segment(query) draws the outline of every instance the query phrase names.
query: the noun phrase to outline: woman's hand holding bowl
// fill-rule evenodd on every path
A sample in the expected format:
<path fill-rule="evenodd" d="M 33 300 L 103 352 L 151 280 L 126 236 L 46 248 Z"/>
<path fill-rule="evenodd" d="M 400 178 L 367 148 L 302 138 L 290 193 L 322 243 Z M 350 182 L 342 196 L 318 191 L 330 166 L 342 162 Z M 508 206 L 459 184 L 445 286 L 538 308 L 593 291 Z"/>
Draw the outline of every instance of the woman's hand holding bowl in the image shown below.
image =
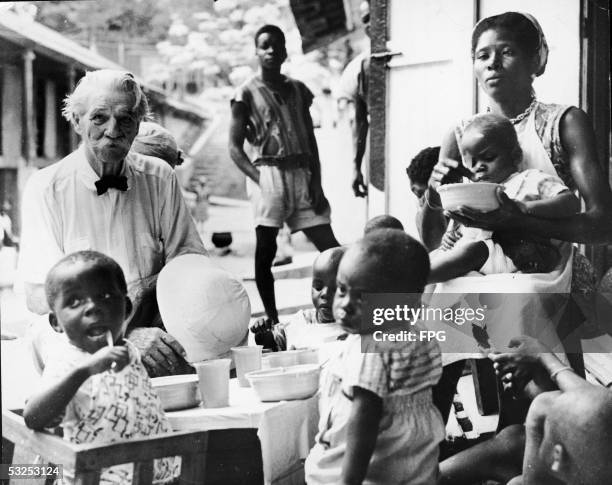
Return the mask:
<path fill-rule="evenodd" d="M 501 187 L 497 189 L 496 193 L 500 206 L 496 210 L 485 212 L 462 206 L 457 211 L 446 211 L 445 215 L 466 226 L 473 227 L 489 230 L 509 229 L 520 226 L 520 222 L 524 213 L 520 206 L 514 201 L 508 197 Z"/>

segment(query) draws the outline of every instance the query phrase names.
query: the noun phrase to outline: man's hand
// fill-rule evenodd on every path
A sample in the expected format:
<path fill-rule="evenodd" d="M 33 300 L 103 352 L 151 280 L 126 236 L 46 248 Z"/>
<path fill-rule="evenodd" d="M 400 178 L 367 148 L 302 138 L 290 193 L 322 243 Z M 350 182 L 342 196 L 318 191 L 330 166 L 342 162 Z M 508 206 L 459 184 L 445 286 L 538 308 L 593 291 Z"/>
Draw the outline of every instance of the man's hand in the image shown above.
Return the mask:
<path fill-rule="evenodd" d="M 169 334 L 158 328 L 149 328 L 139 327 L 128 331 L 127 338 L 140 350 L 142 357 L 142 361 L 150 377 L 157 377 L 169 375 L 186 374 L 193 373 L 193 368 L 185 361 L 186 353 L 181 344 L 173 337 Z"/>
<path fill-rule="evenodd" d="M 444 212 L 447 216 L 466 226 L 479 228 L 493 231 L 498 230 L 505 230 L 522 226 L 521 222 L 524 218 L 524 214 L 518 204 L 507 196 L 503 189 L 498 188 L 496 193 L 500 206 L 496 210 L 485 212 L 463 206 L 459 207 L 457 211 L 449 212 Z"/>
<path fill-rule="evenodd" d="M 353 176 L 352 188 L 355 196 L 358 197 L 365 197 L 367 194 L 367 187 L 364 181 L 363 176 L 360 170 L 355 170 Z"/>

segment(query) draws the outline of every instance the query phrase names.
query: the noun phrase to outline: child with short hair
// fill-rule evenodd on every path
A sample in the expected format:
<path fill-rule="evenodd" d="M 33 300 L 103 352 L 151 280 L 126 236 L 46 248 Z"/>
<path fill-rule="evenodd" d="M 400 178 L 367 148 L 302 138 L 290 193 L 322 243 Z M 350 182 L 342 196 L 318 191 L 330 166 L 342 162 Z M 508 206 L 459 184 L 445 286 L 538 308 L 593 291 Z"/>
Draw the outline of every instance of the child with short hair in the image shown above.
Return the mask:
<path fill-rule="evenodd" d="M 518 167 L 522 159 L 522 153 L 514 127 L 506 117 L 492 113 L 474 116 L 466 127 L 460 142 L 462 157 L 471 171 L 475 182 L 493 182 L 503 186 L 503 192 L 497 197 L 511 197 L 522 212 L 550 218 L 564 217 L 579 210 L 579 203 L 577 199 L 558 177 L 535 169 L 530 169 L 519 172 Z M 508 230 L 494 233 L 480 229 L 461 226 L 461 237 L 451 249 L 432 251 L 430 283 L 441 282 L 464 275 L 471 271 L 479 271 L 484 274 L 521 272 L 528 273 L 542 273 L 552 271 L 559 262 L 560 256 L 557 248 L 550 240 L 538 238 Z M 552 198 L 556 203 L 543 206 L 538 201 Z"/>
<path fill-rule="evenodd" d="M 336 289 L 336 277 L 338 266 L 347 247 L 336 247 L 321 252 L 314 261 L 311 292 L 313 309 L 301 310 L 292 316 L 288 322 L 273 324 L 268 318 L 258 318 L 251 326 L 251 330 L 255 335 L 255 342 L 275 351 L 281 351 L 296 348 L 315 348 L 325 343 L 335 341 L 343 332 L 333 325 L 326 325 L 334 323 L 332 308 L 333 299 Z"/>
<path fill-rule="evenodd" d="M 419 204 L 422 205 L 424 201 L 423 196 L 427 188 L 429 179 L 434 167 L 439 160 L 440 146 L 435 147 L 427 147 L 418 152 L 416 156 L 411 161 L 409 165 L 406 169 L 406 173 L 409 179 L 411 190 L 419 200 Z"/>
<path fill-rule="evenodd" d="M 80 251 L 66 256 L 53 266 L 46 277 L 45 290 L 50 309 L 49 321 L 54 330 L 65 335 L 62 347 L 55 350 L 54 359 L 49 359 L 42 375 L 42 390 L 33 395 L 26 404 L 23 415 L 27 427 L 38 430 L 55 425 L 60 418 L 65 439 L 74 443 L 110 443 L 121 439 L 138 438 L 172 431 L 164 414 L 161 403 L 141 362 L 138 350 L 128 341 L 123 338 L 126 328 L 126 318 L 132 307 L 127 291 L 127 285 L 121 268 L 112 258 L 95 251 Z M 155 460 L 154 477 L 156 483 L 164 483 L 178 476 L 180 463 L 175 457 Z M 101 480 L 105 483 L 130 484 L 134 468 L 129 463 L 102 470 Z M 64 477 L 71 479 L 68 470 Z"/>
<path fill-rule="evenodd" d="M 523 396 L 532 399 L 525 423 L 506 427 L 495 436 L 455 455 L 442 462 L 439 485 L 446 485 L 488 482 L 488 480 L 515 485 L 567 484 L 595 485 L 612 483 L 612 443 L 609 436 L 612 425 L 612 391 L 598 384 L 593 384 L 578 375 L 552 351 L 536 339 L 523 335 L 510 339 L 507 353 L 492 352 L 489 356 L 504 387 L 517 397 Z"/>
<path fill-rule="evenodd" d="M 438 444 L 445 436 L 442 420 L 432 401 L 431 389 L 437 382 L 442 371 L 439 347 L 435 341 L 397 342 L 392 349 L 367 348 L 365 353 L 361 345 L 370 340 L 375 327 L 362 323 L 362 314 L 365 310 L 362 297 L 366 293 L 403 293 L 422 294 L 430 270 L 428 256 L 422 245 L 402 231 L 394 229 L 381 229 L 370 233 L 347 250 L 339 265 L 334 306 L 335 323 L 349 334 L 338 353 L 322 372 L 321 385 L 319 433 L 304 466 L 307 484 L 365 483 L 374 484 L 407 483 L 428 485 L 436 483 L 438 471 Z"/>
<path fill-rule="evenodd" d="M 533 398 L 525 424 L 525 445 L 522 477 L 512 480 L 512 484 L 535 485 L 545 483 L 594 485 L 612 483 L 612 445 L 609 436 L 612 425 L 612 391 L 598 384 L 593 384 L 580 377 L 553 352 L 538 340 L 524 335 L 512 339 L 509 344 L 510 352 L 489 354 L 497 372 L 505 386 L 517 394 L 523 393 Z"/>
<path fill-rule="evenodd" d="M 367 221 L 364 227 L 363 235 L 366 235 L 371 232 L 375 230 L 384 229 L 396 229 L 404 231 L 403 223 L 396 218 L 390 215 L 380 215 L 372 218 Z"/>

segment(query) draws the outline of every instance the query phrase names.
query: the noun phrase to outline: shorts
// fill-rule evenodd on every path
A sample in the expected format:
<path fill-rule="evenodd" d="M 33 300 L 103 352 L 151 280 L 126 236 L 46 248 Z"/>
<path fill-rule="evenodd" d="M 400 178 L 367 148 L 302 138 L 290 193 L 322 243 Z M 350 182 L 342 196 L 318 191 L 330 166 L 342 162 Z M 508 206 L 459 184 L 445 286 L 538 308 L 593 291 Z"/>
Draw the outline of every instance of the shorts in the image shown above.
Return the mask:
<path fill-rule="evenodd" d="M 255 225 L 282 228 L 284 222 L 294 232 L 319 225 L 330 224 L 330 206 L 320 214 L 316 214 L 312 205 L 309 191 L 310 171 L 303 168 L 281 169 L 276 166 L 262 165 L 258 167 L 260 174 L 259 186 L 249 179 L 247 188 L 254 210 Z"/>

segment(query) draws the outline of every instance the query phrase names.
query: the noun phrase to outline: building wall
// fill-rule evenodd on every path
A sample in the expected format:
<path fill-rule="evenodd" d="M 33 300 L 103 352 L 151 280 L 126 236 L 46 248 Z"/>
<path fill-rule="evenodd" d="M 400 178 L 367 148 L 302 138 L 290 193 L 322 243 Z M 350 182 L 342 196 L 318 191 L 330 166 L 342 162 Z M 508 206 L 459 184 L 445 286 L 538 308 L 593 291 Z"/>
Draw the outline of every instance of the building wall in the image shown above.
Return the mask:
<path fill-rule="evenodd" d="M 472 0 L 413 0 L 406 2 L 399 0 L 389 0 L 389 50 L 403 52 L 388 63 L 386 146 L 387 202 L 387 211 L 401 220 L 410 234 L 417 235 L 415 220 L 418 202 L 411 192 L 405 170 L 411 159 L 424 147 L 440 145 L 442 139 L 454 121 L 472 112 L 472 79 L 468 41 L 474 14 Z"/>

